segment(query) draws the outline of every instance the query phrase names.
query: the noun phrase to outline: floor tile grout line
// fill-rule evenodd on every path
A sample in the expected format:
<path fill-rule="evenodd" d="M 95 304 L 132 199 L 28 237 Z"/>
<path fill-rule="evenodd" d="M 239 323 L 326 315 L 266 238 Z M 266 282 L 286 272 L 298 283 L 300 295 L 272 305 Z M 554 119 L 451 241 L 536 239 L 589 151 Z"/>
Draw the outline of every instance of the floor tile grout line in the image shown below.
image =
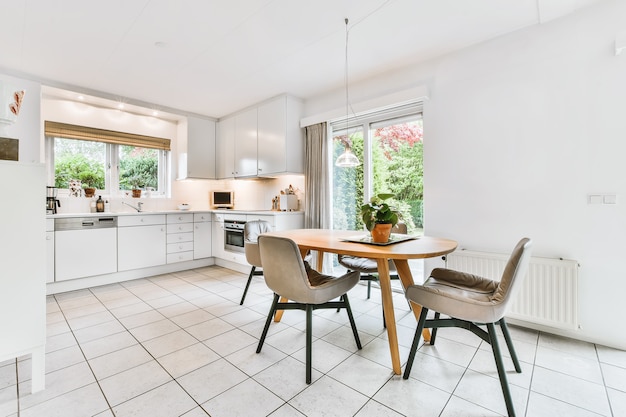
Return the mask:
<path fill-rule="evenodd" d="M 103 390 L 99 380 L 94 371 L 89 361 L 86 356 L 81 344 L 75 334 L 74 331 L 68 321 L 67 324 L 83 356 L 85 362 L 89 368 L 107 405 L 109 410 L 113 414 L 113 410 L 109 400 Z M 105 307 L 106 311 L 110 313 L 114 317 L 115 317 L 96 295 L 95 295 L 91 289 L 88 291 L 95 296 L 98 301 Z M 65 317 L 65 312 L 60 304 L 59 307 L 64 317 Z"/>
<path fill-rule="evenodd" d="M 607 382 L 605 378 L 604 372 L 597 347 L 598 346 L 594 344 L 594 350 L 598 363 L 599 366 L 605 393 L 606 395 L 607 401 L 611 415 L 613 417 L 614 417 L 613 405 L 608 391 L 609 387 L 607 386 Z"/>
<path fill-rule="evenodd" d="M 193 395 L 186 390 L 184 386 L 182 386 L 178 379 L 173 376 L 159 361 L 144 345 L 142 341 L 138 340 L 136 336 L 131 332 L 131 329 L 129 329 L 120 321 L 116 318 L 118 321 L 126 330 L 137 342 L 146 352 L 161 368 L 165 372 L 169 375 L 172 380 L 151 389 L 147 391 L 129 399 L 119 404 L 122 404 L 153 390 L 173 381 L 190 397 L 195 404 L 203 410 L 209 415 L 206 411 Z M 180 330 L 184 331 L 197 341 L 199 343 L 201 343 L 206 346 L 202 340 L 200 340 L 190 333 L 184 328 L 183 328 L 169 318 L 163 315 L 156 307 L 149 306 L 160 314 L 166 319 L 176 325 Z M 163 336 L 163 335 L 154 338 L 145 340 L 144 343 L 149 341 L 157 338 Z M 225 359 L 221 355 L 217 354 L 221 359 Z M 174 331 L 166 334 L 173 333 L 178 330 Z M 201 306 L 197 308 L 202 309 Z M 190 409 L 185 412 L 191 411 Z M 172 291 L 165 289 L 170 292 Z M 178 350 L 185 349 L 182 348 Z M 142 299 L 142 301 L 146 301 Z M 108 404 L 108 398 L 107 401 Z M 140 327 L 142 326 L 137 326 Z M 169 352 L 172 353 L 174 352 Z M 131 369 L 133 368 L 128 368 Z M 105 397 L 106 399 L 106 394 Z M 112 407 L 111 410 L 112 412 Z"/>

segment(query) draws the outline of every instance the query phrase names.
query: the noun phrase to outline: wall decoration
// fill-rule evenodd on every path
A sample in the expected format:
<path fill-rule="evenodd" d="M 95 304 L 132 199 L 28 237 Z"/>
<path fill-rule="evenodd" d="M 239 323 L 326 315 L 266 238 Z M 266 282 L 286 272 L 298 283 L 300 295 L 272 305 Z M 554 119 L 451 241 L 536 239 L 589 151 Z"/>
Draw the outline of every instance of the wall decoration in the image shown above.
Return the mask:
<path fill-rule="evenodd" d="M 0 160 L 18 161 L 19 153 L 19 140 L 17 139 L 8 138 L 0 137 Z"/>
<path fill-rule="evenodd" d="M 0 124 L 9 125 L 14 124 L 20 112 L 24 97 L 25 91 L 6 83 L 0 82 Z"/>

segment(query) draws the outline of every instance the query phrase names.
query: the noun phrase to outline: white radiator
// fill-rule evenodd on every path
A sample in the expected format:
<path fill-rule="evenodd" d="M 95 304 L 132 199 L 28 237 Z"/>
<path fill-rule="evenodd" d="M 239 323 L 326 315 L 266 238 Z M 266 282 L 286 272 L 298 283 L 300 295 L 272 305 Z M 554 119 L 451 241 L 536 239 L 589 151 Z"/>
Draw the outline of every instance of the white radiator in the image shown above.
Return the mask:
<path fill-rule="evenodd" d="M 578 271 L 579 265 L 577 261 L 536 257 L 531 257 L 528 273 L 523 282 L 522 286 L 507 313 L 507 317 L 527 322 L 563 329 L 576 329 L 578 325 Z M 509 255 L 463 250 L 446 255 L 446 267 L 452 269 L 463 271 L 499 281 Z"/>

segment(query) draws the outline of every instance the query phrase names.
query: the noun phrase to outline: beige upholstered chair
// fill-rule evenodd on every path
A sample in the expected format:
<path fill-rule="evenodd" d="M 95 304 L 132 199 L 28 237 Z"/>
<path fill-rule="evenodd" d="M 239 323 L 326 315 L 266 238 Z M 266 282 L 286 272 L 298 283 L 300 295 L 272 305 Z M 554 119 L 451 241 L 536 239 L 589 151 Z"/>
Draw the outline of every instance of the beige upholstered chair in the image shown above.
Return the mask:
<path fill-rule="evenodd" d="M 531 253 L 532 241 L 523 237 L 515 247 L 507 263 L 499 282 L 474 275 L 443 268 L 435 268 L 423 285 L 411 285 L 406 292 L 407 300 L 423 306 L 403 378 L 408 379 L 423 328 L 433 328 L 430 344 L 434 345 L 437 327 L 461 327 L 471 331 L 485 341 L 491 344 L 509 417 L 515 415 L 495 328 L 495 323 L 500 325 L 517 373 L 522 373 L 504 317 L 507 309 L 526 274 Z M 435 311 L 434 319 L 426 319 L 428 310 Z M 487 332 L 477 325 L 486 324 Z M 440 314 L 446 315 L 451 318 L 440 318 Z"/>
<path fill-rule="evenodd" d="M 309 263 L 302 260 L 300 251 L 294 241 L 285 238 L 263 235 L 258 238 L 265 279 L 267 286 L 274 291 L 274 298 L 256 352 L 260 352 L 273 317 L 277 310 L 298 309 L 306 311 L 306 384 L 311 383 L 312 313 L 313 309 L 330 308 L 346 308 L 349 319 L 358 349 L 362 348 L 348 299 L 347 292 L 359 282 L 359 273 L 355 271 L 339 277 L 324 275 L 310 268 Z M 285 302 L 279 302 L 281 296 L 291 301 Z M 330 301 L 338 297 L 340 301 Z"/>
<path fill-rule="evenodd" d="M 263 271 L 257 269 L 262 267 L 260 254 L 257 240 L 259 235 L 271 231 L 271 226 L 269 222 L 261 220 L 253 220 L 245 223 L 244 230 L 244 248 L 247 262 L 251 265 L 251 270 L 239 305 L 243 305 L 246 296 L 253 276 L 259 276 L 263 275 Z"/>

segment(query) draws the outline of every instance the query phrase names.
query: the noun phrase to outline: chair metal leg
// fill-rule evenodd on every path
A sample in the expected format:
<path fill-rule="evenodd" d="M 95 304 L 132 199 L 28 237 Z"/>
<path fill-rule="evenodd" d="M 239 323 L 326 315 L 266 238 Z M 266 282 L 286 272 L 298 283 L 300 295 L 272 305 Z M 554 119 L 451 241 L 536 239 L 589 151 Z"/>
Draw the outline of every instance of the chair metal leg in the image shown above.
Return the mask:
<path fill-rule="evenodd" d="M 254 266 L 252 266 L 251 271 L 250 271 L 246 286 L 245 287 L 240 303 L 240 305 L 243 305 L 248 290 L 251 283 L 252 278 L 254 275 L 254 274 L 256 267 Z"/>
<path fill-rule="evenodd" d="M 361 341 L 360 340 L 354 319 L 349 302 L 347 294 L 342 295 L 343 302 L 344 300 L 346 310 L 348 314 L 349 319 L 358 349 L 362 349 Z"/>
<path fill-rule="evenodd" d="M 506 343 L 517 373 L 521 373 L 522 372 L 520 364 L 514 348 L 514 346 L 509 332 L 508 327 L 504 318 L 502 318 L 499 322 L 501 328 L 505 339 Z"/>
<path fill-rule="evenodd" d="M 371 280 L 368 280 L 367 283 L 367 299 L 370 299 L 371 291 Z"/>
<path fill-rule="evenodd" d="M 276 312 L 276 308 L 280 297 L 278 294 L 274 294 L 274 298 L 267 318 L 266 323 L 257 347 L 256 353 L 260 353 L 261 350 L 270 325 L 274 314 Z"/>
<path fill-rule="evenodd" d="M 311 383 L 311 373 L 312 351 L 312 312 L 313 310 L 312 305 L 308 304 L 306 307 L 306 383 L 309 384 Z"/>
<path fill-rule="evenodd" d="M 431 330 L 430 345 L 434 345 L 438 328 L 436 327 L 435 327 Z M 440 314 L 439 312 L 435 312 L 434 317 L 435 321 L 436 320 L 440 318 Z"/>
<path fill-rule="evenodd" d="M 487 323 L 488 333 L 499 376 L 500 381 L 509 417 L 515 417 L 515 412 L 514 408 L 503 362 L 501 356 L 500 350 L 494 323 Z"/>
<path fill-rule="evenodd" d="M 413 341 L 403 377 L 403 379 L 408 379 L 410 374 L 413 363 L 419 342 L 425 323 L 428 312 L 428 309 L 423 307 L 420 314 L 417 327 Z"/>

